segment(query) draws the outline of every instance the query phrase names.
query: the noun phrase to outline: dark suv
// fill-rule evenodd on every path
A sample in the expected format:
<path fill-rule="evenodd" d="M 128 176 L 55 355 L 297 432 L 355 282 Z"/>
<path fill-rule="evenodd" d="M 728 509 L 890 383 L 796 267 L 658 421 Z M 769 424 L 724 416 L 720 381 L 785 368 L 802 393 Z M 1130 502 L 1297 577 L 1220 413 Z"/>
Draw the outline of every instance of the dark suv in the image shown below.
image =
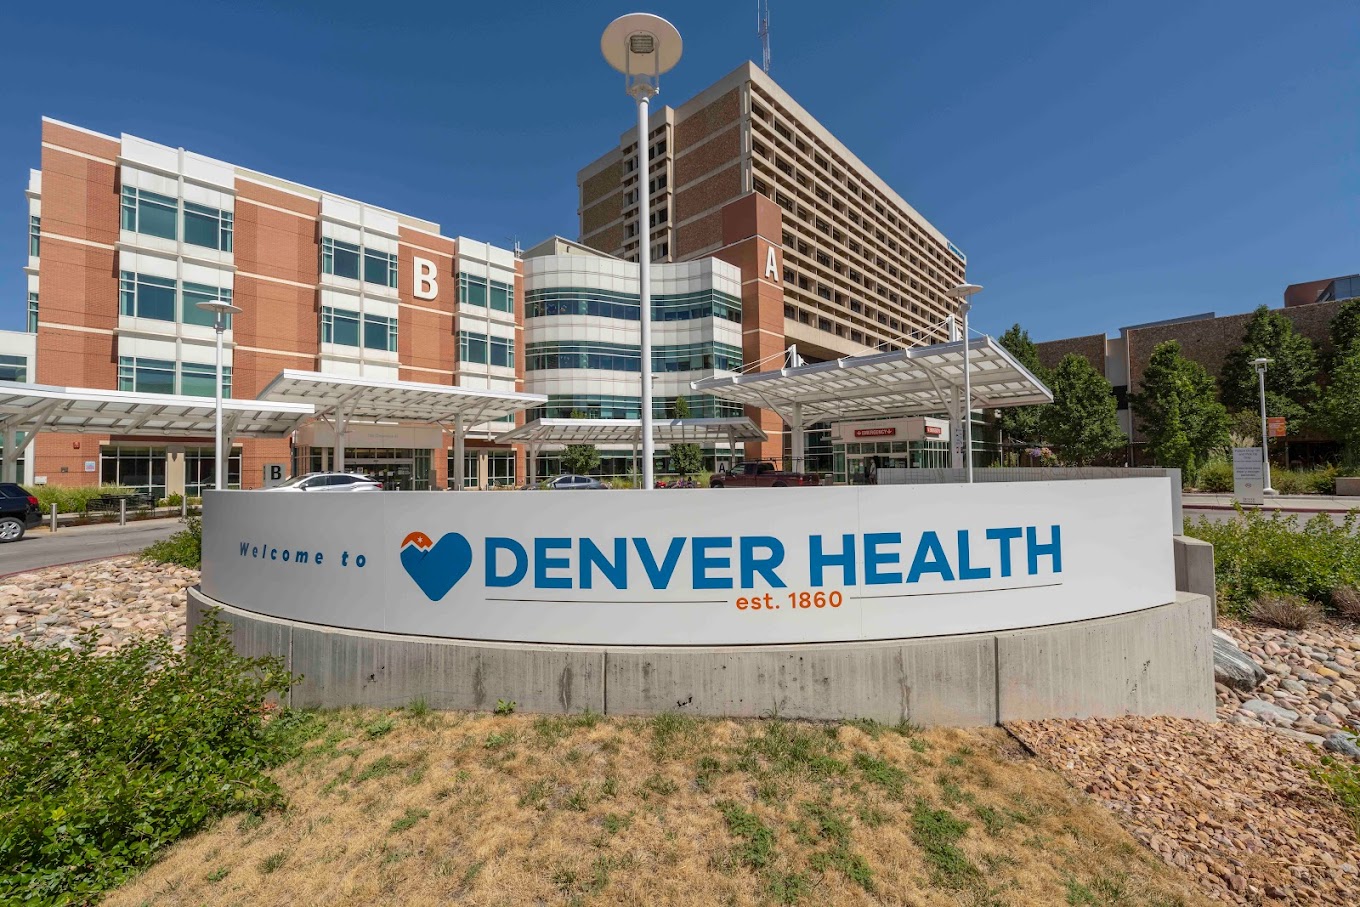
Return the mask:
<path fill-rule="evenodd" d="M 20 540 L 27 530 L 38 526 L 41 521 L 41 510 L 37 499 L 16 483 L 0 483 L 0 542 L 10 542 Z"/>

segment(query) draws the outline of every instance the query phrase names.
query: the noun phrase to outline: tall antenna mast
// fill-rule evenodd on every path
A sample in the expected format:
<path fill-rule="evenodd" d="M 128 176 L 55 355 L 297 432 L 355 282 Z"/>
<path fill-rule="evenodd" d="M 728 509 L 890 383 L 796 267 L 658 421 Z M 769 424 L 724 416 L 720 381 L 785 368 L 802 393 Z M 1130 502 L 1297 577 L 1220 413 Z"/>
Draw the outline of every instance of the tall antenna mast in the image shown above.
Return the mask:
<path fill-rule="evenodd" d="M 758 36 L 761 40 L 763 57 L 762 64 L 765 73 L 769 74 L 771 66 L 771 57 L 769 33 L 769 0 L 757 0 L 758 28 Z"/>

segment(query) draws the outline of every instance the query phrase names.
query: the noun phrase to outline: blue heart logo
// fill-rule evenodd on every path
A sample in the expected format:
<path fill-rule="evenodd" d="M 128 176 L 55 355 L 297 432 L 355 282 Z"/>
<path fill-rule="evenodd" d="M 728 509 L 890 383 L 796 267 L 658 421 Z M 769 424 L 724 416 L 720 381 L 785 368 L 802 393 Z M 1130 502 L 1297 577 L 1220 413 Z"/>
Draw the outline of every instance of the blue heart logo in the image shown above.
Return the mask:
<path fill-rule="evenodd" d="M 426 533 L 417 531 L 409 534 L 402 542 L 400 557 L 403 566 L 408 574 L 431 601 L 440 601 L 469 570 L 472 562 L 472 547 L 461 533 L 447 533 L 435 544 Z"/>

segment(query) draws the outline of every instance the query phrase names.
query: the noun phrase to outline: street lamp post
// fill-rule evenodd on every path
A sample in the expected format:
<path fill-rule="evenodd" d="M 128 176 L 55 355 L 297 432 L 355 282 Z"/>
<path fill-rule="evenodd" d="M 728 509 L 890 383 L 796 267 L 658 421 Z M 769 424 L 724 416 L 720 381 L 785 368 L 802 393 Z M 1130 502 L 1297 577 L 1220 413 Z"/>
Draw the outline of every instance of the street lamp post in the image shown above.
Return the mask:
<path fill-rule="evenodd" d="M 654 484 L 654 442 L 652 404 L 652 365 L 650 279 L 650 197 L 648 148 L 649 100 L 659 92 L 659 76 L 676 66 L 682 51 L 682 41 L 678 30 L 668 21 L 652 14 L 636 13 L 621 16 L 609 24 L 601 37 L 601 51 L 611 66 L 625 75 L 627 92 L 636 100 L 638 117 L 637 144 L 639 262 L 641 399 L 642 487 L 650 491 Z"/>
<path fill-rule="evenodd" d="M 968 316 L 971 306 L 970 297 L 983 289 L 980 285 L 962 283 L 946 291 L 945 295 L 959 299 L 958 310 L 960 315 L 963 346 L 964 405 L 963 420 L 965 443 L 965 474 L 967 483 L 973 483 L 973 464 L 971 379 Z"/>
<path fill-rule="evenodd" d="M 214 315 L 214 327 L 216 342 L 215 418 L 215 440 L 214 453 L 215 475 L 214 489 L 223 490 L 226 484 L 226 469 L 223 440 L 223 335 L 226 328 L 226 320 L 230 315 L 241 312 L 241 308 L 221 299 L 217 299 L 196 303 L 198 308 Z"/>
<path fill-rule="evenodd" d="M 1271 485 L 1270 467 L 1268 449 L 1268 420 L 1267 416 L 1265 378 L 1267 367 L 1274 359 L 1261 357 L 1253 360 L 1258 376 L 1263 458 L 1263 464 L 1264 494 L 1276 494 Z"/>

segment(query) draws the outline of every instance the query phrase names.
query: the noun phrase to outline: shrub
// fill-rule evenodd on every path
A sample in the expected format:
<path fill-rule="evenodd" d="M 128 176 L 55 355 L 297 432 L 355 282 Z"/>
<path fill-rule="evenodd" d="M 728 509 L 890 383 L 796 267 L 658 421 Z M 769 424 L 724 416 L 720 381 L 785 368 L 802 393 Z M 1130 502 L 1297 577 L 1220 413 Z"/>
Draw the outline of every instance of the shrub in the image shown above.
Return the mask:
<path fill-rule="evenodd" d="M 1234 489 L 1233 467 L 1230 462 L 1215 459 L 1208 462 L 1201 467 L 1196 478 L 1196 484 L 1200 491 L 1218 493 L 1231 493 Z"/>
<path fill-rule="evenodd" d="M 1342 616 L 1353 620 L 1360 619 L 1360 588 L 1353 586 L 1339 586 L 1332 591 L 1332 604 L 1336 611 Z"/>
<path fill-rule="evenodd" d="M 174 508 L 180 508 L 184 503 L 184 496 L 178 492 L 170 495 L 165 499 L 165 505 Z"/>
<path fill-rule="evenodd" d="M 88 502 L 93 499 L 105 495 L 118 494 L 125 495 L 133 493 L 132 489 L 114 485 L 88 486 L 63 486 L 50 484 L 28 487 L 26 490 L 37 498 L 44 513 L 50 512 L 51 505 L 56 502 L 59 513 L 84 513 Z"/>
<path fill-rule="evenodd" d="M 149 546 L 142 551 L 142 556 L 150 560 L 161 563 L 170 563 L 197 569 L 201 567 L 201 517 L 191 516 L 184 519 L 187 528 Z"/>
<path fill-rule="evenodd" d="M 227 626 L 211 615 L 178 653 L 164 637 L 134 642 L 106 655 L 95 655 L 98 631 L 85 631 L 72 649 L 30 647 L 16 642 L 0 648 L 0 800 L 0 866 L 0 903 L 88 903 L 150 862 L 162 848 L 225 813 L 244 810 L 261 811 L 281 804 L 280 790 L 264 771 L 293 754 L 311 720 L 293 715 L 267 722 L 262 706 L 267 696 L 285 692 L 293 681 L 278 658 L 247 659 L 234 654 Z"/>
<path fill-rule="evenodd" d="M 1239 508 L 1239 518 L 1216 524 L 1204 518 L 1186 523 L 1186 534 L 1213 543 L 1220 606 L 1228 613 L 1244 614 L 1250 604 L 1263 596 L 1293 594 L 1310 601 L 1331 604 L 1334 589 L 1360 586 L 1360 511 L 1353 511 L 1338 526 L 1328 514 L 1317 514 L 1301 526 L 1297 516 L 1275 512 L 1243 511 Z"/>
<path fill-rule="evenodd" d="M 1270 594 L 1262 597 L 1253 603 L 1248 612 L 1252 619 L 1264 624 L 1281 629 L 1297 631 L 1306 629 L 1323 617 L 1322 607 L 1297 595 L 1285 594 L 1276 595 Z"/>

